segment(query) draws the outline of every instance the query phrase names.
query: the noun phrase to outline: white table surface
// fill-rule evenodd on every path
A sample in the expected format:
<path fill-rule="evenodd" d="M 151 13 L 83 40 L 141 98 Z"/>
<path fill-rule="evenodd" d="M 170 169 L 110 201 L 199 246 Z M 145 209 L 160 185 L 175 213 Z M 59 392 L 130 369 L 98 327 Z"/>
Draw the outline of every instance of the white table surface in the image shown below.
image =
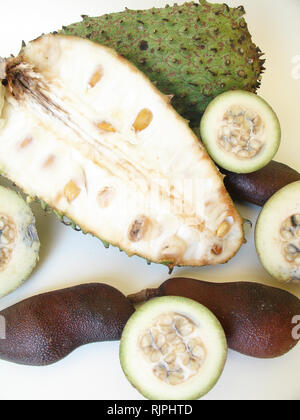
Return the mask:
<path fill-rule="evenodd" d="M 37 205 L 33 205 L 41 244 L 40 262 L 36 270 L 27 283 L 15 292 L 0 301 L 0 310 L 35 294 L 88 282 L 105 282 L 117 287 L 126 294 L 135 292 L 143 288 L 158 285 L 168 277 L 167 267 L 154 265 L 148 266 L 144 260 L 137 257 L 130 258 L 113 248 L 106 250 L 97 239 L 77 233 L 59 223 L 54 216 L 45 216 Z M 266 54 L 266 72 L 259 92 L 276 110 L 282 126 L 282 143 L 276 159 L 292 166 L 300 171 L 300 136 L 299 132 L 300 114 L 300 0 L 227 0 L 230 6 L 244 5 L 247 12 L 247 21 L 254 40 Z M 118 354 L 119 342 L 108 342 L 84 346 L 59 363 L 45 368 L 26 367 L 0 361 L 0 399 L 65 399 L 138 400 L 143 398 L 127 381 L 120 368 Z M 30 0 L 1 1 L 0 53 L 3 57 L 18 53 L 22 40 L 29 41 L 42 33 L 46 33 L 80 20 L 80 14 L 98 15 L 128 8 L 141 8 L 160 7 L 167 3 L 163 0 L 54 0 L 48 1 Z M 228 361 L 223 375 L 217 385 L 204 399 L 238 400 L 263 399 L 300 399 L 300 343 L 290 353 L 278 359 L 262 360 L 250 358 L 229 350 Z M 248 240 L 236 257 L 224 266 L 208 267 L 195 269 L 181 268 L 174 271 L 173 276 L 186 276 L 215 282 L 236 281 L 254 281 L 274 285 L 274 281 L 264 270 L 258 260 L 254 247 L 253 231 L 248 233 Z M 255 222 L 259 207 L 237 204 L 243 215 Z M 285 288 L 300 297 L 300 286 L 293 285 Z M 1 185 L 6 183 L 0 178 Z"/>

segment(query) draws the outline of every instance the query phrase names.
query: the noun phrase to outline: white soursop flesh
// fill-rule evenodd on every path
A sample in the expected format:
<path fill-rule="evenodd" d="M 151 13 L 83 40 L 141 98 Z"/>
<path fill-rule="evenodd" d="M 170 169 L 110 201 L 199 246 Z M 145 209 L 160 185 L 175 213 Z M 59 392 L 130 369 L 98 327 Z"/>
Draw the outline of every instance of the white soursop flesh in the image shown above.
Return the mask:
<path fill-rule="evenodd" d="M 243 242 L 242 221 L 224 187 L 222 177 L 187 124 L 169 105 L 169 99 L 160 93 L 143 74 L 112 50 L 84 39 L 57 35 L 46 35 L 28 44 L 17 58 L 9 58 L 6 62 L 6 76 L 3 83 L 6 87 L 5 124 L 0 133 L 0 165 L 3 173 L 32 197 L 38 197 L 58 212 L 70 218 L 85 231 L 123 249 L 130 255 L 137 254 L 150 261 L 175 265 L 206 265 L 226 262 L 237 252 Z"/>

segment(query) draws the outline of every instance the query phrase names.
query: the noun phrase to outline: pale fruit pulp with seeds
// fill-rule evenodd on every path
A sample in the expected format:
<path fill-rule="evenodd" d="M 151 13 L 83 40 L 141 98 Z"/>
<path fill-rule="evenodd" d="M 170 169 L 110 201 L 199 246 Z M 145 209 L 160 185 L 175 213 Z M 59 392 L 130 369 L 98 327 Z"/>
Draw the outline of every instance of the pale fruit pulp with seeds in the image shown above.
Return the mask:
<path fill-rule="evenodd" d="M 33 270 L 36 264 L 38 259 L 40 243 L 38 237 L 35 225 L 35 220 L 32 211 L 22 197 L 14 191 L 0 186 L 0 297 L 6 295 L 14 290 L 18 287 L 26 280 Z"/>
<path fill-rule="evenodd" d="M 263 208 L 260 214 L 256 225 L 255 240 L 256 248 L 261 262 L 266 270 L 275 278 L 281 282 L 291 282 L 300 283 L 300 186 L 300 182 L 294 182 L 281 189 L 270 198 Z"/>
<path fill-rule="evenodd" d="M 280 142 L 281 133 L 279 121 L 275 113 L 269 105 L 261 98 L 255 94 L 243 91 L 230 91 L 220 95 L 210 103 L 201 121 L 200 128 L 201 138 L 205 145 L 210 155 L 217 164 L 223 168 L 238 173 L 247 173 L 256 171 L 269 163 L 277 152 Z"/>
<path fill-rule="evenodd" d="M 227 354 L 227 345 L 224 332 L 218 320 L 207 308 L 192 300 L 179 297 L 163 297 L 154 299 L 140 307 L 127 323 L 121 339 L 120 352 L 120 359 L 123 370 L 128 380 L 148 399 L 171 400 L 197 399 L 204 395 L 215 385 L 223 370 Z"/>
<path fill-rule="evenodd" d="M 238 250 L 243 242 L 242 221 L 224 187 L 222 178 L 204 149 L 186 123 L 169 105 L 170 98 L 161 94 L 142 73 L 111 49 L 81 38 L 57 35 L 46 35 L 28 44 L 17 57 L 7 58 L 4 69 L 5 101 L 3 110 L 4 126 L 0 132 L 0 165 L 3 173 L 32 197 L 37 197 L 61 215 L 65 215 L 83 230 L 126 251 L 130 255 L 138 254 L 149 261 L 174 265 L 200 265 L 223 263 L 229 260 Z"/>

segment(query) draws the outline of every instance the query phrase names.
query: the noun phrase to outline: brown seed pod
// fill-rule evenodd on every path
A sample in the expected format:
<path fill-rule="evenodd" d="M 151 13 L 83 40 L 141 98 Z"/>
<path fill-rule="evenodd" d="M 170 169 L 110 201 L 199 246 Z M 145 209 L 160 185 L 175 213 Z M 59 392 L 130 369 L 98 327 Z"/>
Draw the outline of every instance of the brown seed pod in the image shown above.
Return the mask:
<path fill-rule="evenodd" d="M 157 289 L 146 289 L 137 294 L 128 296 L 133 303 L 145 301 L 155 297 L 168 296 L 180 296 L 192 299 L 202 304 L 212 311 L 219 320 L 225 331 L 229 347 L 241 353 L 258 358 L 273 358 L 281 356 L 293 348 L 300 341 L 293 337 L 293 318 L 300 314 L 300 300 L 295 296 L 283 290 L 256 283 L 243 282 L 227 283 L 212 283 L 186 278 L 173 278 L 166 281 Z"/>
<path fill-rule="evenodd" d="M 106 284 L 95 283 L 81 285 L 74 287 L 34 296 L 0 312 L 1 319 L 5 321 L 5 339 L 0 339 L 0 358 L 8 361 L 26 365 L 43 366 L 52 364 L 62 359 L 78 347 L 86 344 L 95 342 L 119 340 L 125 325 L 129 318 L 134 312 L 134 307 L 124 295 L 116 289 Z"/>
<path fill-rule="evenodd" d="M 300 180 L 300 173 L 286 165 L 272 160 L 270 163 L 258 171 L 246 174 L 239 174 L 227 171 L 224 169 L 220 168 L 221 172 L 226 175 L 224 181 L 225 187 L 234 199 L 244 200 L 262 207 L 270 197 L 276 192 L 285 186 L 293 182 Z"/>

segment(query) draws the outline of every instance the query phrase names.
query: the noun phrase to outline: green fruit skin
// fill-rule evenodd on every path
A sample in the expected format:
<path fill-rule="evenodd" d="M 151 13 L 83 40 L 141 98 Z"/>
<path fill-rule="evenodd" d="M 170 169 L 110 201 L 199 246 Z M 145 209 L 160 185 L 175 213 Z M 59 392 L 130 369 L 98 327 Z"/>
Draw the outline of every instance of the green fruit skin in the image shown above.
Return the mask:
<path fill-rule="evenodd" d="M 223 92 L 234 89 L 244 90 L 255 92 L 260 85 L 261 74 L 264 69 L 261 50 L 253 43 L 243 16 L 245 12 L 243 7 L 231 8 L 223 4 L 211 4 L 203 0 L 198 3 L 190 2 L 160 9 L 154 8 L 147 10 L 131 10 L 94 17 L 83 16 L 83 21 L 64 27 L 60 33 L 70 35 L 80 36 L 113 48 L 147 75 L 160 91 L 168 95 L 173 95 L 172 104 L 176 110 L 194 126 L 198 125 L 202 114 L 213 98 Z"/>
<path fill-rule="evenodd" d="M 136 303 L 160 296 L 181 296 L 192 299 L 204 305 L 214 313 L 221 323 L 225 331 L 229 348 L 248 356 L 259 358 L 275 358 L 284 355 L 297 345 L 299 340 L 294 339 L 292 332 L 294 325 L 292 321 L 293 317 L 300 314 L 300 300 L 292 294 L 280 289 L 256 283 L 245 282 L 223 283 L 213 283 L 187 278 L 171 278 L 161 284 L 158 289 L 147 289 L 128 297 L 132 302 Z"/>
<path fill-rule="evenodd" d="M 44 366 L 52 364 L 61 360 L 78 347 L 86 344 L 95 342 L 119 340 L 126 322 L 135 310 L 133 306 L 125 296 L 116 289 L 108 285 L 99 283 L 91 283 L 34 296 L 0 312 L 0 316 L 5 320 L 6 332 L 6 338 L 0 341 L 0 358 L 12 362 L 25 365 Z"/>

